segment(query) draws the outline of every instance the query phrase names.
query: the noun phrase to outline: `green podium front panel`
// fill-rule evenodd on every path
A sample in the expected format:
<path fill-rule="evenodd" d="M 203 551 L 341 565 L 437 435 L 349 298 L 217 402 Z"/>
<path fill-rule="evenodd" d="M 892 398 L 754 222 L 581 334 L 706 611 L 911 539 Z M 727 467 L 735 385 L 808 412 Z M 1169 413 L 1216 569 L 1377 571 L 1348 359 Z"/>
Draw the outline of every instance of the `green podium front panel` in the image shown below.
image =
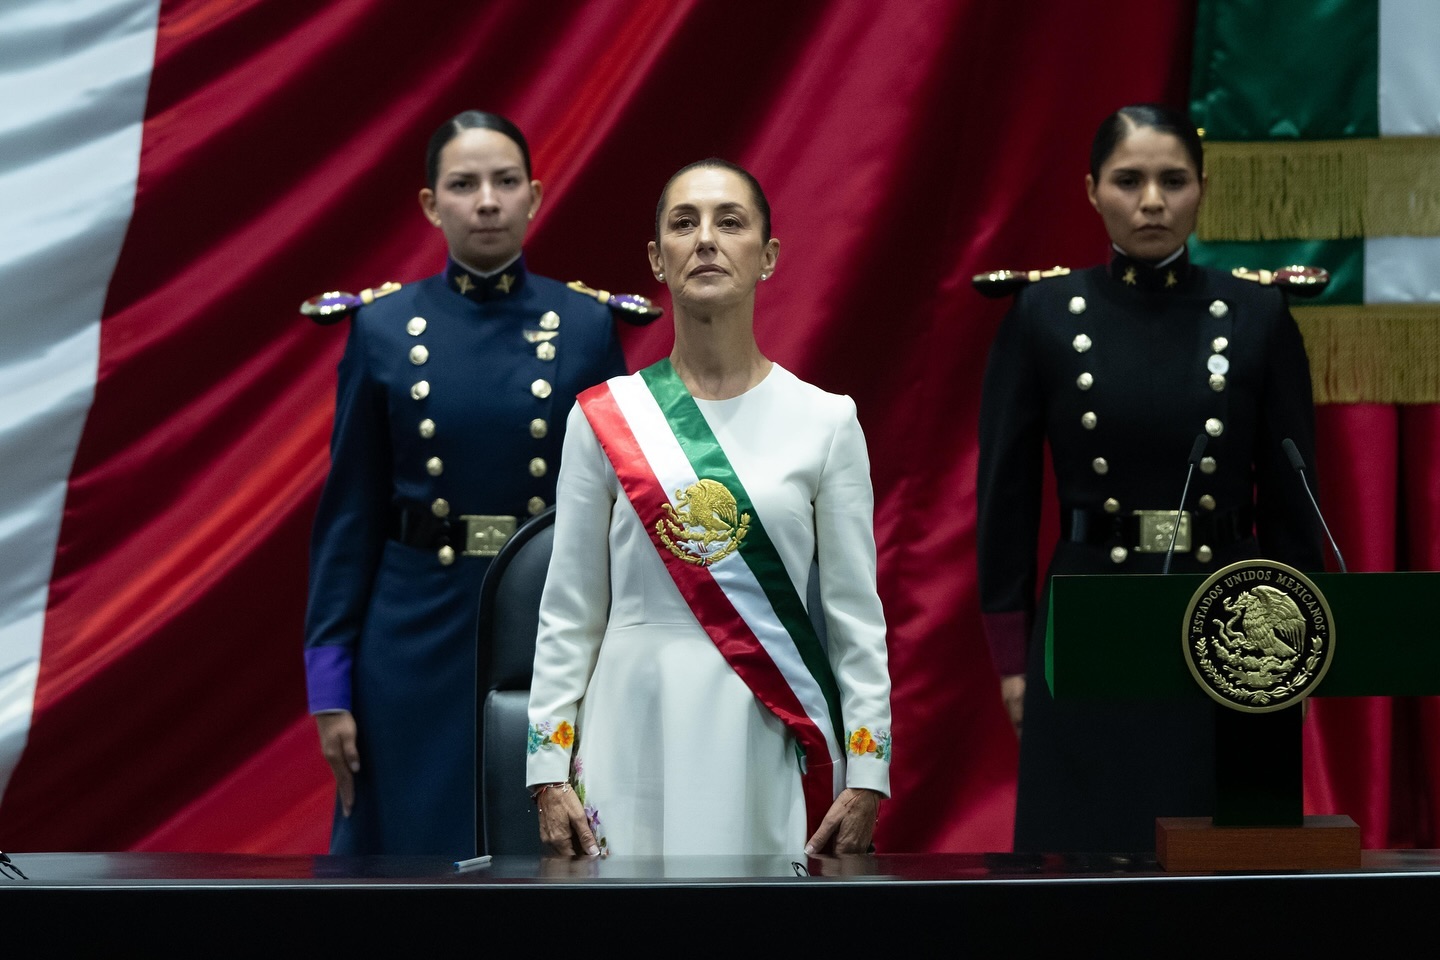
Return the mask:
<path fill-rule="evenodd" d="M 1057 576 L 1051 579 L 1046 644 L 1046 678 L 1054 697 L 1131 701 L 1206 696 L 1189 672 L 1182 654 L 1186 607 L 1207 576 L 1189 574 L 1164 576 Z M 1308 574 L 1328 602 L 1332 615 L 1335 649 L 1330 669 L 1315 691 L 1320 696 L 1429 695 L 1440 693 L 1440 572 Z"/>
<path fill-rule="evenodd" d="M 1057 576 L 1051 580 L 1046 643 L 1046 679 L 1055 698 L 1131 701 L 1183 698 L 1210 700 L 1190 673 L 1182 647 L 1187 638 L 1186 614 L 1192 597 L 1208 577 L 1204 575 L 1163 576 Z M 1316 574 L 1308 576 L 1329 604 L 1334 651 L 1329 670 L 1314 690 L 1318 696 L 1427 695 L 1440 694 L 1440 631 L 1433 611 L 1440 600 L 1440 572 L 1360 574 Z M 1244 713 L 1216 704 L 1216 824 L 1220 826 L 1288 826 L 1302 823 L 1301 710 L 1298 706 L 1269 713 Z M 1255 742 L 1268 744 L 1264 752 L 1253 750 Z"/>

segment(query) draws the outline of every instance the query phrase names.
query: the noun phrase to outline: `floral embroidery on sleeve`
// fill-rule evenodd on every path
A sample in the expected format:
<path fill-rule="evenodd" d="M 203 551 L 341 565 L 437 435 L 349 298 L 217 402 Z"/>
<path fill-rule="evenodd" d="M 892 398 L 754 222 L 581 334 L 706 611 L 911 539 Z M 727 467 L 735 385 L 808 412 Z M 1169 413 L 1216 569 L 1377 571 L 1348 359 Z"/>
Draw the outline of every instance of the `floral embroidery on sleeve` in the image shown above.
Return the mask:
<path fill-rule="evenodd" d="M 891 759 L 892 748 L 890 731 L 886 730 L 879 731 L 878 735 L 872 733 L 870 729 L 862 726 L 851 733 L 848 742 L 849 752 L 854 756 L 861 756 L 872 755 L 877 759 L 888 763 Z"/>
<path fill-rule="evenodd" d="M 528 753 L 532 755 L 553 746 L 562 749 L 569 749 L 574 740 L 574 727 L 570 722 L 562 720 L 557 725 L 547 721 L 532 724 L 528 730 L 527 747 Z"/>

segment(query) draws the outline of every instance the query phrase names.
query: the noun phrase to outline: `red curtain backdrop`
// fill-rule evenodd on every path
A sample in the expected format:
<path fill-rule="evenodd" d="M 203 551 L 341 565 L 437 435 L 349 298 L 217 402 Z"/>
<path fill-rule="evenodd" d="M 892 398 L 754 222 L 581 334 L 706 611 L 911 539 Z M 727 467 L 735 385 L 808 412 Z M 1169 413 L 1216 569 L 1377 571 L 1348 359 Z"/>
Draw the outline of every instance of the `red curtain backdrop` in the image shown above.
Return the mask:
<path fill-rule="evenodd" d="M 1322 407 L 1317 410 L 1317 458 L 1321 464 L 1321 505 L 1351 571 L 1440 570 L 1440 406 L 1355 405 Z M 1316 698 L 1305 726 L 1306 813 L 1348 813 L 1361 825 L 1364 847 L 1440 847 L 1440 700 L 1433 698 Z M 1435 636 L 1436 624 L 1424 621 L 1413 628 Z M 1384 648 L 1371 651 L 1371 656 L 1386 657 Z"/>
<path fill-rule="evenodd" d="M 425 139 L 446 117 L 471 106 L 507 113 L 527 132 L 547 195 L 526 250 L 533 270 L 660 298 L 644 260 L 659 188 L 682 163 L 717 154 L 751 167 L 770 193 L 782 258 L 757 307 L 761 348 L 806 379 L 856 398 L 874 464 L 882 594 L 889 619 L 895 714 L 894 798 L 884 809 L 877 842 L 887 851 L 1009 849 L 1016 752 L 978 622 L 974 561 L 976 424 L 980 375 L 1003 305 L 980 299 L 968 279 L 985 268 L 1091 264 L 1105 257 L 1105 237 L 1082 192 L 1090 134 L 1101 117 L 1127 101 L 1187 102 L 1192 14 L 1188 4 L 893 0 L 885 3 L 704 0 L 262 2 L 258 0 L 164 0 L 147 116 L 136 210 L 105 308 L 97 394 L 73 471 L 54 576 L 30 743 L 0 807 L 0 848 L 28 850 L 111 849 L 307 852 L 325 849 L 333 789 L 305 711 L 300 653 L 308 529 L 327 461 L 335 373 L 346 328 L 318 328 L 295 313 L 307 295 L 421 278 L 442 266 L 444 244 L 417 211 Z M 1352 408 L 1323 414 L 1325 499 L 1358 568 L 1435 567 L 1434 412 Z M 1361 818 L 1369 847 L 1431 837 L 1418 803 L 1435 763 L 1433 706 L 1380 701 L 1319 706 L 1309 726 L 1311 804 Z M 669 351 L 665 322 L 625 334 L 626 355 L 637 369 Z"/>

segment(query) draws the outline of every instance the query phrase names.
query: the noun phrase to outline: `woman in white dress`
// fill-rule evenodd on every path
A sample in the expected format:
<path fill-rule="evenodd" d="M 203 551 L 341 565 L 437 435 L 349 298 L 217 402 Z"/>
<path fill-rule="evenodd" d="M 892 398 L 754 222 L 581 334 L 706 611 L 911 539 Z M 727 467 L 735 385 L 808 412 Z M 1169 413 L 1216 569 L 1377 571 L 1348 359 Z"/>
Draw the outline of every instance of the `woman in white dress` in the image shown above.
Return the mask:
<path fill-rule="evenodd" d="M 675 345 L 671 357 L 633 376 L 616 378 L 584 394 L 570 414 L 559 480 L 554 550 L 542 601 L 530 706 L 528 780 L 539 809 L 541 838 L 556 854 L 624 855 L 853 853 L 868 851 L 881 797 L 888 795 L 891 740 L 884 620 L 878 596 L 868 457 L 852 400 L 808 385 L 760 354 L 753 328 L 756 287 L 775 271 L 780 241 L 770 236 L 769 206 L 753 175 L 726 161 L 705 160 L 679 170 L 662 193 L 648 258 L 674 299 Z M 819 642 L 802 600 L 816 558 L 829 649 Z"/>

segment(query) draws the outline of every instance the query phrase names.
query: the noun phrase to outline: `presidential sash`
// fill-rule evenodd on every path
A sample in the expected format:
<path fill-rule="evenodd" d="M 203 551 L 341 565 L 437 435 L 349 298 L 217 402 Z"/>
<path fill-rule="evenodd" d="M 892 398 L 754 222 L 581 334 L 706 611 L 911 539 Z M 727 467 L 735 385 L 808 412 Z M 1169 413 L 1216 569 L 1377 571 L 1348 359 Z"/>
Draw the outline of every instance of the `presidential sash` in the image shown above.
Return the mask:
<path fill-rule="evenodd" d="M 817 634 L 751 499 L 699 408 L 667 358 L 633 376 L 613 379 L 581 394 L 577 399 L 670 576 L 721 654 L 757 697 L 795 736 L 802 755 L 802 777 L 809 828 L 813 833 L 843 785 L 838 687 Z"/>

